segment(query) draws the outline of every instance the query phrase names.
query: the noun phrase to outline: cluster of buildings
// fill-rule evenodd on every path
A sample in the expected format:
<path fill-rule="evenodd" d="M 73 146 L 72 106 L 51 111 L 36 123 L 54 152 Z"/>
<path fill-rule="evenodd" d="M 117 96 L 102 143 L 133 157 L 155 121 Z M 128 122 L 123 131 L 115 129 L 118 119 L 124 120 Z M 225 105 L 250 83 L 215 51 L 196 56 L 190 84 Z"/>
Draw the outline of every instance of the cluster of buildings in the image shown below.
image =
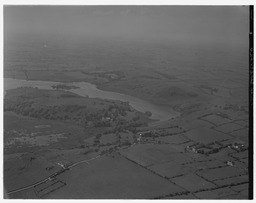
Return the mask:
<path fill-rule="evenodd" d="M 236 143 L 235 141 L 235 143 L 228 145 L 228 148 L 232 149 L 238 152 L 244 151 L 248 149 L 247 148 L 244 144 L 240 143 Z"/>

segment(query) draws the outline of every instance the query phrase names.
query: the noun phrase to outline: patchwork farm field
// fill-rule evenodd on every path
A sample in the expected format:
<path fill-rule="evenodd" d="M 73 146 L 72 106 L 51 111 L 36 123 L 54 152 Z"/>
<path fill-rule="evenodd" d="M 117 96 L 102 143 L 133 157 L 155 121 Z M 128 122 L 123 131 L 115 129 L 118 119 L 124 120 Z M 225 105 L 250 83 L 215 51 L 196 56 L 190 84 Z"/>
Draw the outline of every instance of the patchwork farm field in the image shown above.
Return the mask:
<path fill-rule="evenodd" d="M 173 193 L 185 191 L 183 189 L 168 181 L 154 174 L 153 174 L 139 166 L 117 154 L 113 154 L 113 155 L 96 159 L 88 164 L 81 165 L 63 174 L 58 177 L 61 181 L 65 181 L 67 185 L 61 189 L 44 197 L 52 199 L 60 197 L 61 196 L 68 199 L 86 198 L 93 199 L 117 199 L 152 198 L 160 194 L 168 194 L 171 190 Z"/>
<path fill-rule="evenodd" d="M 135 160 L 142 165 L 147 166 L 158 163 L 169 162 L 186 162 L 190 161 L 190 158 L 184 155 L 180 151 L 178 151 L 182 149 L 174 145 L 161 145 L 145 144 L 143 145 L 138 145 L 122 152 L 123 155 L 130 159 Z"/>
<path fill-rule="evenodd" d="M 195 141 L 200 142 L 206 144 L 217 141 L 222 141 L 227 140 L 232 138 L 232 137 L 228 135 L 214 130 L 209 128 L 196 128 L 198 129 L 194 129 L 186 133 L 186 136 L 191 139 Z"/>
<path fill-rule="evenodd" d="M 75 42 L 61 38 L 57 41 L 52 39 L 45 44 L 41 40 L 34 44 L 27 36 L 23 41 L 8 43 L 5 47 L 5 60 L 4 77 L 16 82 L 28 83 L 31 81 L 40 84 L 35 87 L 21 86 L 17 88 L 7 88 L 4 97 L 4 180 L 5 198 L 22 199 L 248 199 L 249 183 L 248 158 L 249 144 L 248 71 L 247 49 L 236 47 L 191 45 L 147 42 L 140 41 L 132 42 L 111 39 L 104 41 L 93 39 L 89 41 L 79 40 Z M 149 103 L 151 107 L 144 111 L 138 110 L 131 104 L 131 100 L 124 101 L 102 96 L 112 93 L 122 98 L 135 98 L 135 104 L 143 108 Z M 82 86 L 74 86 L 80 82 L 91 85 L 103 94 L 95 97 L 89 97 Z M 41 83 L 47 82 L 56 84 L 44 89 Z M 162 115 L 164 111 L 165 119 L 153 119 L 154 116 Z M 77 92 L 84 92 L 80 96 Z"/>

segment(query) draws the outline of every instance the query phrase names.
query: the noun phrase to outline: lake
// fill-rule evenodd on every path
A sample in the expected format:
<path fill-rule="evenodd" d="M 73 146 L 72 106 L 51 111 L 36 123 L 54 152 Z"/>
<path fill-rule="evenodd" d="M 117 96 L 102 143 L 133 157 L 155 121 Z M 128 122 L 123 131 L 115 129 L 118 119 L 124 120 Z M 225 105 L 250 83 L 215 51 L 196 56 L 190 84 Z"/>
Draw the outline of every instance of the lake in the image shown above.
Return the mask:
<path fill-rule="evenodd" d="M 165 121 L 175 117 L 179 116 L 179 113 L 169 108 L 158 106 L 149 102 L 132 96 L 114 92 L 108 91 L 104 91 L 97 88 L 96 85 L 86 82 L 75 82 L 71 83 L 65 83 L 65 85 L 74 85 L 80 88 L 68 90 L 69 91 L 77 94 L 81 96 L 87 96 L 90 98 L 97 98 L 104 99 L 117 100 L 125 102 L 129 102 L 132 107 L 138 111 L 143 112 L 150 111 L 153 115 L 149 118 L 156 120 Z M 37 87 L 40 89 L 53 89 L 52 86 L 55 85 L 62 84 L 64 83 L 49 81 L 36 81 L 16 79 L 8 78 L 4 78 L 4 90 L 13 89 L 19 87 Z"/>

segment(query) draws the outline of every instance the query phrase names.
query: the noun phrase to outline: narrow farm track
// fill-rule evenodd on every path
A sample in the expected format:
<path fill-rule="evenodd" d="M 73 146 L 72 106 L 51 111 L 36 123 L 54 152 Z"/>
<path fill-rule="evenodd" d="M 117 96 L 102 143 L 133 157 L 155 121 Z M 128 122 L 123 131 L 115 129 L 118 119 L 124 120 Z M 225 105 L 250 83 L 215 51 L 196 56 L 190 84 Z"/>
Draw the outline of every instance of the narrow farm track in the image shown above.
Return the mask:
<path fill-rule="evenodd" d="M 97 156 L 90 159 L 80 161 L 73 164 L 57 172 L 42 180 L 38 182 L 31 185 L 27 186 L 14 190 L 10 191 L 6 193 L 8 195 L 19 192 L 29 189 L 30 189 L 45 182 L 50 181 L 52 177 L 54 177 L 70 169 L 71 168 L 83 163 L 85 163 L 89 164 L 89 162 L 94 160 L 100 157 L 100 155 Z"/>
<path fill-rule="evenodd" d="M 10 191 L 6 193 L 8 195 L 16 193 L 22 191 L 33 188 L 34 187 L 43 183 L 52 180 L 50 179 L 66 171 L 67 170 L 76 166 L 83 163 L 89 164 L 89 162 L 94 160 L 100 157 L 101 157 L 101 155 L 97 155 L 99 156 L 93 157 L 94 158 L 84 160 L 74 163 L 66 168 L 63 169 L 57 172 L 42 180 L 34 184 L 27 186 L 14 190 Z M 119 147 L 118 149 L 120 149 Z"/>

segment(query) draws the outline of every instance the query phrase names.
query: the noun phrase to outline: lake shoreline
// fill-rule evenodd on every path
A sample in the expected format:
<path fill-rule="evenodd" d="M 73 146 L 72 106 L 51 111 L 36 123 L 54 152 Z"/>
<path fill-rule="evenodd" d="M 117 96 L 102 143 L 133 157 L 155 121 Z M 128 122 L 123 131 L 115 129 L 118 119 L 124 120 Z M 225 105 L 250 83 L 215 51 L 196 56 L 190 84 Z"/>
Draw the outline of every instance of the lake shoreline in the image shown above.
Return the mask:
<path fill-rule="evenodd" d="M 139 98 L 124 94 L 121 93 L 102 90 L 97 87 L 97 85 L 87 82 L 62 82 L 50 81 L 30 80 L 26 80 L 11 78 L 4 78 L 4 89 L 11 89 L 22 86 L 28 86 L 37 87 L 44 89 L 53 89 L 52 86 L 54 85 L 58 85 L 62 83 L 66 85 L 72 85 L 80 87 L 76 89 L 71 89 L 67 91 L 69 91 L 77 94 L 81 96 L 88 96 L 92 98 L 96 98 L 117 100 L 125 102 L 129 102 L 129 104 L 135 109 L 141 112 L 151 111 L 152 116 L 150 119 L 162 121 L 166 121 L 178 116 L 180 113 L 176 112 L 169 107 L 161 106 L 153 104 L 149 101 L 143 100 Z M 11 86 L 10 88 L 6 87 L 7 82 Z"/>
<path fill-rule="evenodd" d="M 104 91 L 113 92 L 121 94 L 124 94 L 133 97 L 143 100 L 144 100 L 154 105 L 164 107 L 162 108 L 168 109 L 172 109 L 173 111 L 172 105 L 162 100 L 150 99 L 150 97 L 149 97 L 144 94 L 136 94 L 132 93 L 132 90 L 124 89 L 122 87 L 120 88 L 114 88 L 111 86 L 104 86 L 110 82 L 96 82 L 92 80 L 67 79 L 56 78 L 53 82 L 53 80 L 44 78 L 45 79 L 35 79 L 37 78 L 28 79 L 28 80 L 24 77 L 4 77 L 4 79 L 12 79 L 30 81 L 50 82 L 52 82 L 58 84 L 67 84 L 71 85 L 74 83 L 79 83 L 83 82 L 85 83 L 89 83 L 96 86 L 97 89 Z M 124 90 L 125 92 L 125 93 L 123 92 Z"/>

